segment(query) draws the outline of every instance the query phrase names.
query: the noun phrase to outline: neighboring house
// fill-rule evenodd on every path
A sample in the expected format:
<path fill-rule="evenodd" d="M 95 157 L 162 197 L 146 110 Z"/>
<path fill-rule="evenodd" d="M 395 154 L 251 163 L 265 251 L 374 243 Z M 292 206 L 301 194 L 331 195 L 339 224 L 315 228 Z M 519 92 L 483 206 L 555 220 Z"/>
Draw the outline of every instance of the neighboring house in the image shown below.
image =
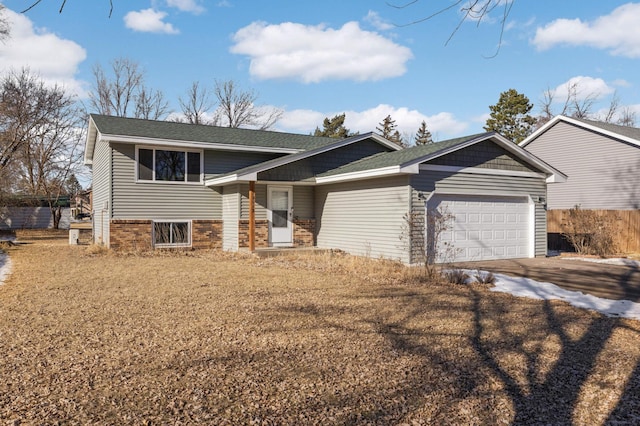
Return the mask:
<path fill-rule="evenodd" d="M 455 216 L 452 230 L 441 236 L 458 250 L 456 260 L 477 260 L 541 256 L 546 255 L 546 213 L 544 208 L 548 182 L 564 181 L 565 175 L 496 133 L 488 133 L 404 149 L 372 132 L 340 140 L 304 135 L 90 115 L 84 162 L 93 170 L 93 217 L 95 241 L 114 248 L 145 247 L 208 247 L 235 250 L 284 246 L 289 247 L 312 246 L 343 250 L 352 254 L 397 259 L 407 263 L 423 262 L 423 248 L 430 238 L 424 227 L 427 208 L 447 210 Z"/>
<path fill-rule="evenodd" d="M 634 210 L 640 208 L 640 129 L 636 128 L 562 116 L 557 116 L 521 142 L 520 146 L 552 166 L 559 169 L 568 176 L 566 184 L 549 186 L 547 203 L 550 210 L 569 209 L 577 205 L 585 209 L 612 210 Z"/>

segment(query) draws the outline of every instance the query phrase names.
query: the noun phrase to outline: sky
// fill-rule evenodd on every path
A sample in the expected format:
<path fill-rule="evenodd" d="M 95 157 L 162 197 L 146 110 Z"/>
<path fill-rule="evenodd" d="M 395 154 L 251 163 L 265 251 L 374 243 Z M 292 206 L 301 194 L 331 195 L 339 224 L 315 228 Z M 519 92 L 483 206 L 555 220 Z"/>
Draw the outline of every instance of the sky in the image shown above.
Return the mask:
<path fill-rule="evenodd" d="M 232 80 L 244 90 L 255 90 L 260 105 L 275 106 L 285 112 L 273 130 L 307 134 L 322 126 L 323 118 L 346 113 L 346 127 L 353 132 L 372 132 L 387 115 L 391 115 L 403 136 L 410 139 L 424 120 L 436 141 L 482 132 L 490 110 L 502 92 L 512 88 L 526 95 L 534 105 L 533 114 L 539 114 L 544 91 L 555 93 L 556 111 L 562 107 L 568 84 L 578 83 L 581 95 L 596 99 L 593 112 L 605 111 L 615 93 L 621 106 L 640 113 L 640 2 L 565 0 L 505 0 L 481 20 L 471 18 L 459 25 L 466 0 L 428 19 L 424 19 L 454 4 L 453 0 L 325 0 L 321 1 L 279 0 L 114 0 L 112 13 L 109 0 L 67 0 L 62 13 L 58 12 L 64 0 L 44 0 L 25 13 L 21 13 L 36 0 L 6 0 L 5 16 L 12 25 L 10 39 L 0 44 L 0 73 L 27 67 L 47 82 L 62 84 L 87 105 L 94 78 L 92 71 L 97 64 L 108 70 L 111 61 L 122 57 L 138 62 L 144 71 L 147 86 L 163 92 L 173 112 L 180 113 L 179 98 L 184 97 L 194 81 L 213 89 L 214 81 Z M 505 4 L 510 10 L 502 32 L 501 23 Z"/>

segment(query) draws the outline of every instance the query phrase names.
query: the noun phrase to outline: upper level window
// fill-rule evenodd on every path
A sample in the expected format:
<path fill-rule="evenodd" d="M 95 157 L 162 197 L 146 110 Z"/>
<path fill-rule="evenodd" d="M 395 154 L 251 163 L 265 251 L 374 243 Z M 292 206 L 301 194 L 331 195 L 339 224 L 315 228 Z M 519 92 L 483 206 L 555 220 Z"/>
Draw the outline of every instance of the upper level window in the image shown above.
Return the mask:
<path fill-rule="evenodd" d="M 147 181 L 186 182 L 201 182 L 201 161 L 202 153 L 198 151 L 190 151 L 142 148 L 138 148 L 138 180 Z"/>

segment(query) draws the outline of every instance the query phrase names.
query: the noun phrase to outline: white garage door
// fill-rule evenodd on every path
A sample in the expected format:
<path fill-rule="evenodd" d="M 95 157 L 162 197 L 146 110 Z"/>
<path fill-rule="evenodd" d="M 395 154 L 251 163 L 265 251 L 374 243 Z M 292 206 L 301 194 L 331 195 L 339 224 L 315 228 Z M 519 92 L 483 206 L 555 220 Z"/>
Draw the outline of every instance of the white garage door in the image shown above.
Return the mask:
<path fill-rule="evenodd" d="M 533 218 L 527 197 L 497 197 L 458 195 L 436 195 L 428 201 L 427 208 L 431 215 L 437 211 L 450 218 L 445 230 L 440 233 L 436 262 L 488 260 L 531 257 L 533 250 L 531 225 Z M 428 240 L 433 248 L 433 243 L 428 234 Z M 432 234 L 434 228 L 429 226 Z"/>

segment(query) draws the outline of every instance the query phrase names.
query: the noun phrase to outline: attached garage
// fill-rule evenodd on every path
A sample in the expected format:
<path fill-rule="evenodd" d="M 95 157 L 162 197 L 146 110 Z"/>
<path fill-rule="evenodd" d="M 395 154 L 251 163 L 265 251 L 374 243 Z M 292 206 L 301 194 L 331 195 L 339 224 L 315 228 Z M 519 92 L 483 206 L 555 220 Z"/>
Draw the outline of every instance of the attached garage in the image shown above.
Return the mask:
<path fill-rule="evenodd" d="M 446 219 L 445 229 L 438 235 L 437 262 L 489 260 L 534 257 L 535 228 L 534 224 L 535 206 L 530 196 L 493 196 L 449 194 L 434 194 L 426 203 L 426 210 L 431 217 L 437 215 Z M 434 242 L 427 241 L 427 246 L 433 248 Z M 428 231 L 427 238 L 433 238 Z"/>

